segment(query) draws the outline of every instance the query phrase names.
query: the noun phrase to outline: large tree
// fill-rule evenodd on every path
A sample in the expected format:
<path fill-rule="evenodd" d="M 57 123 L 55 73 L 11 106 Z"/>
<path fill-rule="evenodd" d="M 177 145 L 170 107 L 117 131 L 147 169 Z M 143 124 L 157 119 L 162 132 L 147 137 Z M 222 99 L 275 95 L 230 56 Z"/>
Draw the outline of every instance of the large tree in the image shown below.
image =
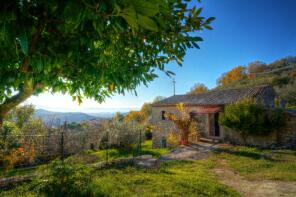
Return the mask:
<path fill-rule="evenodd" d="M 189 0 L 51 0 L 9 0 L 1 3 L 0 10 L 0 126 L 3 118 L 10 110 L 34 94 L 38 94 L 44 91 L 68 93 L 80 103 L 82 97 L 93 98 L 101 103 L 107 97 L 115 93 L 122 93 L 126 90 L 134 90 L 136 86 L 142 83 L 146 84 L 156 77 L 155 69 L 160 69 L 171 75 L 171 71 L 166 71 L 164 65 L 171 61 L 176 61 L 181 64 L 187 48 L 198 47 L 197 43 L 203 39 L 192 33 L 205 29 L 211 29 L 210 24 L 213 18 L 205 18 L 200 16 L 202 9 L 192 5 Z"/>

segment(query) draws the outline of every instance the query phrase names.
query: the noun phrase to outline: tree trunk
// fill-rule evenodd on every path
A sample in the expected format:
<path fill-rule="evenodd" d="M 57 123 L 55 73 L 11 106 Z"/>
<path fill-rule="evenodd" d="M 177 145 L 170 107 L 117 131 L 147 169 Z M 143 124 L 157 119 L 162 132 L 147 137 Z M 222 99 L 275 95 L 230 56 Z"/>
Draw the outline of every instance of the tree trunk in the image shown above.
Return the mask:
<path fill-rule="evenodd" d="M 185 131 L 184 129 L 181 134 L 181 138 L 180 145 L 188 145 L 189 143 L 189 139 L 188 141 L 189 135 L 189 131 L 187 130 Z"/>
<path fill-rule="evenodd" d="M 28 81 L 25 81 L 23 85 L 24 86 L 20 88 L 19 93 L 5 100 L 0 106 L 0 127 L 2 127 L 3 121 L 3 120 L 10 110 L 12 109 L 24 101 L 28 98 L 34 93 L 35 89 L 36 88 L 33 88 L 32 82 Z"/>
<path fill-rule="evenodd" d="M 0 130 L 2 128 L 3 122 L 3 118 L 4 117 L 0 116 Z"/>

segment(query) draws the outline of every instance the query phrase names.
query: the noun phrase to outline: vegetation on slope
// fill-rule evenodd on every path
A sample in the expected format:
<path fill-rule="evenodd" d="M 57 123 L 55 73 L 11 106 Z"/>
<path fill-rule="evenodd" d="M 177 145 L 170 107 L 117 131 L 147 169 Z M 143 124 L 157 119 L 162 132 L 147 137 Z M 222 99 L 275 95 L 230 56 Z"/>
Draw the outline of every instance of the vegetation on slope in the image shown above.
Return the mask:
<path fill-rule="evenodd" d="M 295 106 L 296 104 L 296 57 L 286 57 L 268 64 L 263 63 L 258 61 L 250 63 L 246 66 L 238 66 L 227 72 L 222 75 L 218 80 L 218 85 L 216 89 L 221 89 L 238 88 L 243 87 L 260 85 L 267 84 L 271 85 L 280 96 L 283 99 L 287 101 L 288 107 Z"/>

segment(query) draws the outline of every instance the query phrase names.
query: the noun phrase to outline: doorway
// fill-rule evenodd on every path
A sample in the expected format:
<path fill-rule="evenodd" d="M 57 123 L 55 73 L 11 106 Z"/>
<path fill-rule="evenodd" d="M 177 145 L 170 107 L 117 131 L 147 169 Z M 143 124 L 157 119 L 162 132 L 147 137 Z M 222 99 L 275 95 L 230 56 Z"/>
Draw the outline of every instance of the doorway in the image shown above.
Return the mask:
<path fill-rule="evenodd" d="M 215 113 L 214 116 L 214 121 L 215 127 L 214 125 L 215 130 L 214 135 L 215 137 L 219 137 L 220 135 L 219 119 L 219 113 Z"/>

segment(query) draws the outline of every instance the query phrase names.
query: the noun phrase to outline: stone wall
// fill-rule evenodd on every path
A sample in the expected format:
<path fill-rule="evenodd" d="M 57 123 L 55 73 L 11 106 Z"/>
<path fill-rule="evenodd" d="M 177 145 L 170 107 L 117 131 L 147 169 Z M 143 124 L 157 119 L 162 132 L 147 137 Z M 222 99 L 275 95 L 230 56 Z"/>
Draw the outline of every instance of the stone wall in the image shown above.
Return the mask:
<path fill-rule="evenodd" d="M 286 127 L 278 131 L 273 132 L 268 135 L 264 136 L 249 136 L 246 138 L 246 142 L 244 142 L 243 138 L 240 136 L 238 132 L 233 130 L 229 128 L 223 127 L 222 128 L 224 135 L 224 142 L 227 142 L 235 144 L 244 144 L 262 147 L 279 146 L 290 148 L 291 147 L 296 147 L 296 116 L 291 114 L 288 114 L 288 118 L 287 125 Z"/>
<path fill-rule="evenodd" d="M 177 114 L 178 112 L 175 106 L 169 106 L 167 107 L 152 107 L 152 117 L 151 121 L 154 126 L 153 133 L 152 137 L 153 147 L 160 147 L 162 138 L 164 137 L 166 138 L 169 133 L 172 129 L 175 129 L 174 123 L 168 120 L 162 120 L 162 111 Z"/>
<path fill-rule="evenodd" d="M 295 147 L 296 149 L 296 114 L 289 114 L 288 117 L 288 121 L 287 126 L 278 133 L 278 141 L 279 145 L 287 147 Z"/>
<path fill-rule="evenodd" d="M 224 134 L 224 142 L 228 143 L 244 145 L 244 144 L 249 145 L 257 146 L 262 147 L 267 147 L 277 144 L 277 134 L 276 132 L 272 132 L 272 133 L 266 136 L 250 136 L 246 137 L 245 142 L 244 139 L 240 136 L 239 132 L 236 131 L 232 129 L 224 127 L 222 127 Z"/>

